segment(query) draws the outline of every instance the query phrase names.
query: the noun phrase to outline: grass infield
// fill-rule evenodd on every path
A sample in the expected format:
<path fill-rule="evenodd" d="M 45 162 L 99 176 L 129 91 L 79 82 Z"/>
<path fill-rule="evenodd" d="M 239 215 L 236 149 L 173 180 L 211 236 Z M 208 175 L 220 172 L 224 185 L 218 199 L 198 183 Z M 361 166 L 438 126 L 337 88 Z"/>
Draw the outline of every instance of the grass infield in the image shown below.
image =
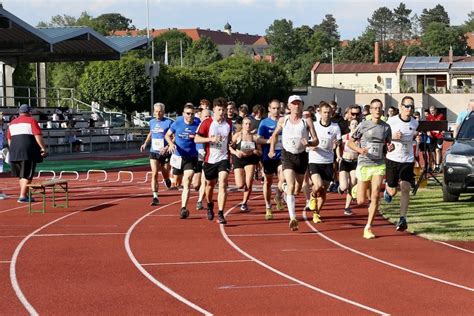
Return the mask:
<path fill-rule="evenodd" d="M 409 209 L 407 215 L 408 227 L 408 231 L 429 239 L 434 240 L 446 241 L 450 240 L 463 241 L 474 241 L 474 195 L 470 194 L 461 194 L 459 202 L 443 202 L 441 186 L 428 186 L 427 188 L 418 190 L 416 196 L 410 195 L 410 200 Z M 380 210 L 383 216 L 393 223 L 397 222 L 399 218 L 399 191 L 390 204 L 386 203 L 382 198 Z"/>

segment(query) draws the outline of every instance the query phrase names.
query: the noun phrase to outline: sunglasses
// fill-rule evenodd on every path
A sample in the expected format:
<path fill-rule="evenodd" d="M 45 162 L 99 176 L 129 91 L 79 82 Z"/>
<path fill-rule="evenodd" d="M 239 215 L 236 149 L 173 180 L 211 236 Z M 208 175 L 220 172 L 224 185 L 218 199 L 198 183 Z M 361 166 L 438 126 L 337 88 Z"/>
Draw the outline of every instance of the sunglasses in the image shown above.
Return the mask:
<path fill-rule="evenodd" d="M 195 113 L 191 112 L 184 112 L 184 114 L 188 115 L 192 115 Z"/>
<path fill-rule="evenodd" d="M 355 112 L 357 113 L 351 112 L 350 113 L 351 115 L 356 116 L 360 115 L 360 112 Z"/>
<path fill-rule="evenodd" d="M 408 109 L 410 108 L 413 109 L 414 107 L 414 105 L 412 104 L 402 104 L 402 106 Z"/>

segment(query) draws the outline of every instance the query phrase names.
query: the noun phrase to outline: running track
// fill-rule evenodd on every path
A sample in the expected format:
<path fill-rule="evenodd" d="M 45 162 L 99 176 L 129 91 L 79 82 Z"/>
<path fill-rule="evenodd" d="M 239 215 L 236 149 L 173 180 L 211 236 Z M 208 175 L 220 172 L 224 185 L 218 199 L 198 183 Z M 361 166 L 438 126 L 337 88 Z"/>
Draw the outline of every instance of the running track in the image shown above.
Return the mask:
<path fill-rule="evenodd" d="M 361 236 L 366 217 L 366 208 L 354 208 L 355 214 L 349 218 L 342 214 L 342 198 L 332 193 L 323 213 L 324 223 L 316 225 L 303 219 L 312 215 L 299 212 L 300 228 L 299 232 L 289 232 L 287 211 L 277 212 L 273 221 L 264 221 L 264 203 L 260 192 L 255 191 L 249 204 L 251 213 L 241 214 L 238 209 L 241 192 L 231 192 L 227 204 L 228 225 L 224 226 L 205 220 L 205 212 L 192 209 L 190 218 L 179 221 L 180 191 L 160 191 L 160 206 L 150 207 L 149 184 L 101 183 L 94 178 L 88 182 L 71 181 L 71 200 L 69 209 L 54 209 L 49 206 L 46 214 L 28 214 L 26 206 L 18 204 L 13 198 L 0 202 L 0 314 L 117 314 L 233 314 L 237 315 L 296 314 L 366 315 L 370 314 L 419 315 L 472 315 L 474 308 L 474 243 L 442 244 L 395 231 L 393 226 L 378 216 L 374 230 L 379 238 L 365 241 Z M 16 179 L 1 179 L 1 187 L 12 197 L 16 191 Z M 136 178 L 144 180 L 144 172 L 135 172 Z M 196 195 L 193 191 L 190 205 L 195 206 Z"/>

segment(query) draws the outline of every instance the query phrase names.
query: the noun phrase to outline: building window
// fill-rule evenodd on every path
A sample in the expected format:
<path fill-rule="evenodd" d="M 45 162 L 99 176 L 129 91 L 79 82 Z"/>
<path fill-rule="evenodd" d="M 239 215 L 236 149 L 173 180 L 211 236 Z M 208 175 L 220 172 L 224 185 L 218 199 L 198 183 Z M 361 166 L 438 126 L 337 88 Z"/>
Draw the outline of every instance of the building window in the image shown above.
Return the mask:
<path fill-rule="evenodd" d="M 391 90 L 392 88 L 392 78 L 385 78 L 385 84 L 386 90 Z"/>

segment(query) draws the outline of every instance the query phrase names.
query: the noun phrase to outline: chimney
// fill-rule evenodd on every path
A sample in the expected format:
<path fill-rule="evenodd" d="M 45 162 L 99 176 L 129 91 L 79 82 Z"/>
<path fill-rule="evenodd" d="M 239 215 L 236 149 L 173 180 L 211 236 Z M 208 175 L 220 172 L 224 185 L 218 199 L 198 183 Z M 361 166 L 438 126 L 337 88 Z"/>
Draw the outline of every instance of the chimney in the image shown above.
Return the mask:
<path fill-rule="evenodd" d="M 451 45 L 449 51 L 449 55 L 448 59 L 450 60 L 448 60 L 451 65 L 453 62 L 453 49 Z"/>
<path fill-rule="evenodd" d="M 380 51 L 379 42 L 377 41 L 375 41 L 374 46 L 374 65 L 379 65 L 380 63 Z"/>

